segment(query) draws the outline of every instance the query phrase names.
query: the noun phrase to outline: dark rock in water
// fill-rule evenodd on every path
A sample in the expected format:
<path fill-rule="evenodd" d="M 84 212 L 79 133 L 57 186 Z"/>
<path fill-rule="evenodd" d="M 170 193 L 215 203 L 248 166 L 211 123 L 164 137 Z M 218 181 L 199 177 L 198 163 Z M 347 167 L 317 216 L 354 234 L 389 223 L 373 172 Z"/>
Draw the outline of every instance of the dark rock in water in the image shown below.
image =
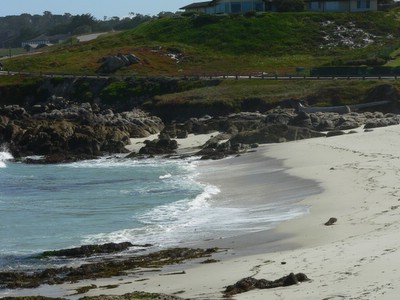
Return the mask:
<path fill-rule="evenodd" d="M 233 285 L 227 286 L 224 292 L 224 297 L 230 297 L 236 294 L 243 293 L 255 289 L 268 289 L 287 286 L 298 284 L 300 282 L 304 282 L 309 280 L 305 274 L 301 273 L 296 274 L 290 273 L 289 275 L 285 276 L 274 281 L 270 281 L 265 279 L 260 279 L 258 280 L 252 277 L 249 277 L 242 279 Z"/>
<path fill-rule="evenodd" d="M 332 217 L 325 223 L 323 224 L 326 226 L 330 226 L 336 223 L 337 222 L 337 218 Z"/>
<path fill-rule="evenodd" d="M 74 258 L 83 257 L 88 257 L 99 254 L 106 254 L 120 252 L 128 249 L 134 245 L 129 242 L 124 242 L 122 243 L 110 243 L 99 245 L 86 245 L 79 247 L 75 248 L 58 250 L 52 251 L 47 251 L 42 253 L 41 257 L 76 257 Z"/>

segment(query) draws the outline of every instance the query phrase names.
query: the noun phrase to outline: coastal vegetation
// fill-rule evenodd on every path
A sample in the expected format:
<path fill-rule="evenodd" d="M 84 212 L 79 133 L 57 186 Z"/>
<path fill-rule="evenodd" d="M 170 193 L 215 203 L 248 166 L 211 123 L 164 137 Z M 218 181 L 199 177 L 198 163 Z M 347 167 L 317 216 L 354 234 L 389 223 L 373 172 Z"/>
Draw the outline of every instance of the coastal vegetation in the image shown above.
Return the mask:
<path fill-rule="evenodd" d="M 152 18 L 132 29 L 108 33 L 88 42 L 79 42 L 74 39 L 63 44 L 41 49 L 34 55 L 17 56 L 3 61 L 6 70 L 53 74 L 50 86 L 56 86 L 68 80 L 56 77 L 63 74 L 80 75 L 104 75 L 98 73 L 104 58 L 113 55 L 132 53 L 138 58 L 139 63 L 123 67 L 99 80 L 75 79 L 73 90 L 68 96 L 75 101 L 92 103 L 96 100 L 107 105 L 128 107 L 134 105 L 165 116 L 165 111 L 174 112 L 196 111 L 222 114 L 244 110 L 265 110 L 275 106 L 281 101 L 292 99 L 303 101 L 307 104 L 325 106 L 359 103 L 365 100 L 370 89 L 377 85 L 378 81 L 363 81 L 350 83 L 343 81 L 309 81 L 213 80 L 185 79 L 194 75 L 226 75 L 249 74 L 270 76 L 281 75 L 309 75 L 314 67 L 365 67 L 388 66 L 395 67 L 399 65 L 400 9 L 386 11 L 359 13 L 310 13 L 306 12 L 264 13 L 241 15 L 221 15 L 185 14 L 178 16 Z M 0 104 L 24 104 L 27 98 L 34 102 L 44 101 L 52 93 L 43 86 L 50 81 L 43 78 L 16 75 L 0 77 Z"/>
<path fill-rule="evenodd" d="M 270 74 L 296 74 L 296 68 L 308 69 L 319 66 L 333 66 L 365 63 L 374 64 L 393 64 L 399 45 L 398 41 L 400 25 L 399 10 L 394 9 L 388 12 L 350 13 L 265 13 L 245 15 L 221 16 L 195 14 L 182 16 L 155 18 L 141 24 L 133 29 L 107 34 L 93 41 L 81 43 L 69 42 L 48 48 L 42 49 L 43 53 L 9 59 L 5 63 L 7 69 L 18 71 L 70 74 L 97 74 L 101 59 L 106 56 L 121 53 L 134 53 L 142 62 L 119 70 L 116 74 L 153 76 L 158 75 L 221 74 L 247 74 L 257 72 L 264 72 Z"/>

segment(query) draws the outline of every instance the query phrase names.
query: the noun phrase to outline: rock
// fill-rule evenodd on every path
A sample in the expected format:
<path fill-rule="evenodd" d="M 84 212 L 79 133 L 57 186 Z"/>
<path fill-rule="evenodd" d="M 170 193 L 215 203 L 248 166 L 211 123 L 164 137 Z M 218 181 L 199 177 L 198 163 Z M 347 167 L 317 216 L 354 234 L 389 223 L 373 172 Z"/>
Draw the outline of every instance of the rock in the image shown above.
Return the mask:
<path fill-rule="evenodd" d="M 400 119 L 397 115 L 396 117 L 382 118 L 380 118 L 368 119 L 364 126 L 364 129 L 368 129 L 372 128 L 383 127 L 400 124 Z"/>
<path fill-rule="evenodd" d="M 172 140 L 164 135 L 162 139 L 156 139 L 152 141 L 145 141 L 145 146 L 143 147 L 139 150 L 139 154 L 146 155 L 154 155 L 169 154 L 174 153 L 177 148 L 178 148 L 178 144 L 176 140 Z"/>
<path fill-rule="evenodd" d="M 184 139 L 188 137 L 188 132 L 185 130 L 180 130 L 179 132 L 178 130 L 176 137 L 179 139 Z"/>
<path fill-rule="evenodd" d="M 329 131 L 326 135 L 326 137 L 331 137 L 335 136 L 344 135 L 345 133 L 345 132 L 338 130 L 332 130 L 334 131 Z"/>
<path fill-rule="evenodd" d="M 332 217 L 325 223 L 323 224 L 326 226 L 330 226 L 336 223 L 337 221 L 337 219 L 333 217 Z"/>
<path fill-rule="evenodd" d="M 43 252 L 40 256 L 43 257 L 70 257 L 74 258 L 83 257 L 88 257 L 99 254 L 106 254 L 120 252 L 128 249 L 134 245 L 126 241 L 121 243 L 110 243 L 99 245 L 86 245 L 79 247 L 75 248 Z"/>
<path fill-rule="evenodd" d="M 289 125 L 301 127 L 314 128 L 313 125 L 312 121 L 309 114 L 303 111 L 299 111 L 297 115 L 293 119 L 292 118 L 288 124 Z"/>
<path fill-rule="evenodd" d="M 110 56 L 105 58 L 99 70 L 100 73 L 113 73 L 118 70 L 124 67 L 126 64 L 122 59 L 116 56 Z"/>
<path fill-rule="evenodd" d="M 101 61 L 102 63 L 98 71 L 101 73 L 113 73 L 122 68 L 133 64 L 137 64 L 140 63 L 140 59 L 134 55 L 132 54 L 122 55 L 124 54 L 117 54 L 119 55 L 104 57 Z"/>
<path fill-rule="evenodd" d="M 18 105 L 7 105 L 9 106 L 4 106 L 1 108 L 0 109 L 0 115 L 8 117 L 11 119 L 25 119 L 30 117 L 30 115 L 26 112 L 25 108 L 21 107 Z"/>
<path fill-rule="evenodd" d="M 52 108 L 27 118 L 27 112 L 16 106 L 1 108 L 2 112 L 10 116 L 0 115 L 0 142 L 10 144 L 10 150 L 15 158 L 33 155 L 45 155 L 44 159 L 36 161 L 26 160 L 30 163 L 50 163 L 74 161 L 81 159 L 87 159 L 110 153 L 127 153 L 125 146 L 129 144 L 131 137 L 144 137 L 162 130 L 164 125 L 160 118 L 148 115 L 138 110 L 123 112 L 115 114 L 112 110 L 99 111 L 95 112 L 89 102 L 81 104 L 70 102 L 60 97 L 50 97 L 47 103 Z"/>
<path fill-rule="evenodd" d="M 273 124 L 286 125 L 294 118 L 294 114 L 290 114 L 289 112 L 285 111 L 273 111 L 270 113 L 268 113 L 265 119 L 265 122 L 268 124 Z"/>

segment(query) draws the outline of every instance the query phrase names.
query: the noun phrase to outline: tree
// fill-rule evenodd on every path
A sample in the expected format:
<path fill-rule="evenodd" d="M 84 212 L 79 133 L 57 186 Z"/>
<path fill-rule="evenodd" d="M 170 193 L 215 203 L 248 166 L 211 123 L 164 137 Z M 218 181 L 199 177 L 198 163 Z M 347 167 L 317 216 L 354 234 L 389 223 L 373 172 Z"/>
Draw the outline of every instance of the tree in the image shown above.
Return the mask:
<path fill-rule="evenodd" d="M 93 27 L 96 23 L 97 22 L 94 17 L 90 14 L 83 14 L 81 15 L 77 15 L 73 17 L 70 24 L 69 25 L 69 31 L 76 34 L 89 33 L 91 32 Z"/>

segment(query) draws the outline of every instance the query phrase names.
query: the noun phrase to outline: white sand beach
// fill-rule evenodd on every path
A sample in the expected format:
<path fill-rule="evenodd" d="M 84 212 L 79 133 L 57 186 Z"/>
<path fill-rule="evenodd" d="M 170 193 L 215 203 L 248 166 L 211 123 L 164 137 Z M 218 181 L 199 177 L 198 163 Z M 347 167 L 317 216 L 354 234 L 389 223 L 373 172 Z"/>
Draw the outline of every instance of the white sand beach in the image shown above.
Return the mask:
<path fill-rule="evenodd" d="M 278 144 L 264 145 L 254 153 L 249 153 L 237 158 L 216 162 L 222 168 L 226 168 L 226 172 L 217 172 L 207 178 L 219 186 L 221 193 L 228 192 L 238 197 L 235 201 L 253 199 L 261 202 L 263 193 L 269 193 L 261 181 L 259 187 L 233 184 L 229 180 L 229 170 L 234 170 L 243 180 L 248 176 L 257 176 L 266 165 L 254 161 L 254 156 L 282 160 L 288 174 L 318 183 L 323 192 L 306 197 L 301 203 L 309 208 L 310 214 L 282 223 L 273 231 L 264 231 L 244 237 L 229 240 L 233 250 L 221 255 L 223 259 L 217 263 L 174 266 L 163 271 L 164 275 L 157 272 L 145 272 L 121 278 L 100 280 L 64 285 L 60 288 L 67 294 L 73 294 L 75 288 L 95 283 L 98 287 L 116 283 L 118 287 L 112 289 L 100 288 L 91 290 L 85 295 L 118 294 L 140 291 L 174 294 L 186 299 L 222 299 L 222 292 L 225 286 L 230 285 L 245 277 L 252 276 L 258 279 L 274 280 L 292 273 L 305 273 L 310 281 L 291 286 L 265 290 L 254 290 L 233 296 L 237 300 L 260 299 L 398 299 L 400 292 L 400 274 L 399 270 L 400 252 L 400 191 L 397 185 L 400 179 L 400 126 L 391 126 L 364 133 L 361 128 L 358 133 L 328 138 L 318 138 Z M 238 255 L 234 249 L 254 247 L 253 253 Z M 333 226 L 323 226 L 330 217 L 338 218 Z M 235 168 L 235 159 L 242 160 L 241 168 Z M 268 235 L 274 234 L 276 239 L 272 238 Z M 68 297 L 78 298 L 84 295 Z"/>

